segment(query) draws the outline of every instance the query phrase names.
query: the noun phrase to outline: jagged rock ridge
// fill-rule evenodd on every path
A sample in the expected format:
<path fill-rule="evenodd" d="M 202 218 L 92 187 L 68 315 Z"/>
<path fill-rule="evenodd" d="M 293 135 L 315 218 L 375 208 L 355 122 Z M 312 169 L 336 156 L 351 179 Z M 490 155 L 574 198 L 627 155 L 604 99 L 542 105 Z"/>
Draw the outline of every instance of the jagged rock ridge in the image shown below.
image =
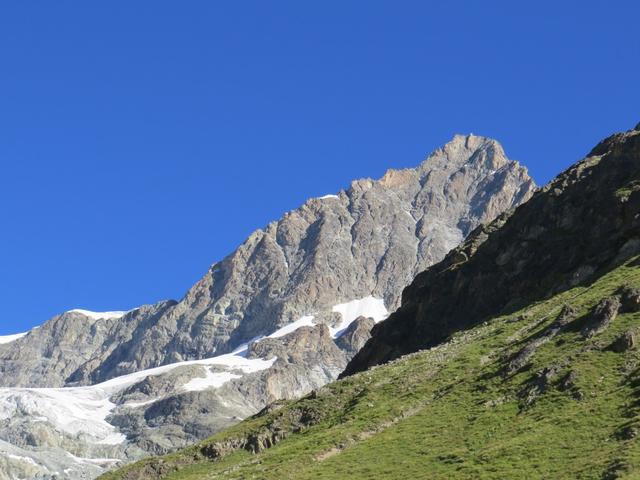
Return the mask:
<path fill-rule="evenodd" d="M 437 150 L 415 169 L 389 170 L 379 182 L 368 179 L 354 181 L 351 186 L 334 197 L 308 200 L 301 208 L 287 213 L 282 219 L 254 232 L 235 252 L 213 266 L 179 303 L 165 302 L 129 312 L 116 322 L 72 322 L 71 314 L 64 314 L 15 342 L 0 346 L 0 386 L 61 386 L 67 384 L 90 384 L 132 372 L 174 362 L 209 357 L 228 352 L 249 339 L 267 334 L 310 313 L 332 322 L 331 306 L 370 295 L 384 300 L 388 310 L 397 306 L 400 292 L 418 272 L 439 260 L 481 222 L 486 222 L 529 198 L 535 187 L 524 167 L 507 159 L 502 148 L 496 141 L 481 136 L 457 136 L 442 149 Z M 74 345 L 61 354 L 58 345 Z"/>

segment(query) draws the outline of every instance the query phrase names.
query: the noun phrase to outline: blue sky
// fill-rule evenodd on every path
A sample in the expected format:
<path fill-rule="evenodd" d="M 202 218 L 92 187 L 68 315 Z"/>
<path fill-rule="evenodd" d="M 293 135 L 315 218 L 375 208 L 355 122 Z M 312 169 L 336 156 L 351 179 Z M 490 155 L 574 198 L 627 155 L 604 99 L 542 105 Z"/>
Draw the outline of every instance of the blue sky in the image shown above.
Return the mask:
<path fill-rule="evenodd" d="M 71 307 L 98 310 L 127 309 L 166 298 L 180 298 L 213 262 L 227 255 L 250 233 L 311 197 L 338 191 L 356 177 L 380 177 L 388 167 L 412 166 L 456 133 L 477 133 L 501 140 L 509 156 L 525 163 L 540 184 L 583 156 L 602 137 L 640 122 L 640 37 L 637 30 L 640 3 L 632 1 L 590 2 L 512 2 L 336 1 L 308 2 L 114 1 L 13 1 L 0 5 L 0 228 L 0 334 L 23 331 Z"/>

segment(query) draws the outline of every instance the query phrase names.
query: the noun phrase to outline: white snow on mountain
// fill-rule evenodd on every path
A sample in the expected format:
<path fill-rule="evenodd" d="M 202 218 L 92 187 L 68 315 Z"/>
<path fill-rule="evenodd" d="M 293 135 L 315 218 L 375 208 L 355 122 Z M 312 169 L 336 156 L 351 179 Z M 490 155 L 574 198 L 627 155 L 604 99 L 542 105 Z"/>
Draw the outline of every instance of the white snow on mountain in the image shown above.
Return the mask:
<path fill-rule="evenodd" d="M 385 319 L 389 313 L 386 308 L 382 299 L 378 299 L 372 296 L 369 296 L 364 298 L 336 305 L 332 309 L 332 311 L 340 313 L 342 317 L 342 322 L 337 326 L 330 329 L 333 338 L 339 337 L 350 324 L 360 316 L 371 317 L 376 323 Z"/>
<path fill-rule="evenodd" d="M 87 445 L 117 446 L 125 442 L 126 438 L 116 427 L 108 423 L 107 419 L 117 405 L 110 400 L 114 395 L 150 376 L 157 376 L 177 368 L 194 365 L 204 366 L 201 374 L 176 387 L 176 391 L 200 391 L 212 388 L 217 388 L 234 379 L 240 378 L 244 375 L 270 368 L 277 359 L 251 359 L 245 358 L 249 342 L 239 346 L 231 353 L 205 359 L 180 362 L 149 369 L 118 377 L 92 386 L 56 388 L 0 388 L 0 421 L 9 421 L 25 417 L 49 424 L 60 434 L 80 439 Z M 385 319 L 388 313 L 382 300 L 369 296 L 364 298 L 336 305 L 331 309 L 341 314 L 342 319 L 338 325 L 330 328 L 332 338 L 337 338 L 359 316 L 372 317 L 376 322 Z M 8 459 L 37 463 L 42 460 L 38 453 L 27 448 L 21 448 L 0 442 L 0 461 L 4 455 Z M 307 315 L 271 333 L 267 338 L 279 338 L 305 326 L 314 326 L 314 315 Z M 101 465 L 118 460 L 107 458 L 81 458 L 69 454 L 66 460 L 58 458 L 58 462 L 66 468 L 90 464 Z M 126 312 L 87 312 L 93 318 L 113 318 Z M 149 401 L 124 403 L 125 407 L 136 408 L 153 403 L 159 399 Z M 9 337 L 0 337 L 1 342 Z M 79 313 L 87 314 L 82 309 Z"/>
<path fill-rule="evenodd" d="M 314 317 L 315 316 L 309 315 L 302 317 L 298 320 L 287 325 L 279 329 L 273 333 L 268 336 L 268 338 L 278 338 L 291 333 L 301 327 L 306 326 L 315 326 L 313 321 Z"/>
<path fill-rule="evenodd" d="M 234 378 L 240 378 L 239 373 L 252 373 L 271 367 L 276 359 L 248 359 L 236 354 L 229 354 L 207 359 L 181 362 L 162 366 L 118 377 L 96 385 L 81 387 L 51 388 L 0 388 L 0 421 L 17 415 L 39 417 L 54 426 L 61 432 L 85 437 L 88 442 L 103 444 L 119 444 L 126 438 L 105 420 L 116 405 L 109 400 L 111 396 L 140 381 L 149 376 L 160 375 L 176 368 L 192 365 L 218 366 L 233 371 L 214 373 L 210 371 L 206 378 L 195 378 L 183 386 L 188 390 L 199 390 L 220 386 Z"/>
<path fill-rule="evenodd" d="M 125 315 L 129 311 L 115 311 L 97 312 L 88 310 L 80 309 L 73 309 L 68 312 L 78 313 L 86 316 L 95 320 L 104 319 L 115 319 L 120 318 Z"/>
<path fill-rule="evenodd" d="M 11 334 L 13 335 L 0 336 L 0 344 L 6 344 L 14 341 L 20 338 L 25 336 L 29 332 L 23 332 L 25 333 Z"/>

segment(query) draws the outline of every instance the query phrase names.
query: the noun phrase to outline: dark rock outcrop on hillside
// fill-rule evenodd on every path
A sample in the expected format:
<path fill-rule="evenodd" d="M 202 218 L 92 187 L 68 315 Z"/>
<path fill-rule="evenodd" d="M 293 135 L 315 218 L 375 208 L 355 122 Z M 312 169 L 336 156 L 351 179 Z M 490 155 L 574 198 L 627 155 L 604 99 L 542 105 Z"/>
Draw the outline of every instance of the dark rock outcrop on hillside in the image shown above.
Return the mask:
<path fill-rule="evenodd" d="M 574 308 L 569 305 L 564 305 L 555 321 L 551 325 L 538 335 L 529 340 L 507 363 L 505 370 L 505 374 L 512 374 L 517 372 L 528 364 L 529 360 L 534 356 L 539 347 L 552 340 L 572 321 L 576 318 L 577 312 Z"/>
<path fill-rule="evenodd" d="M 373 328 L 372 337 L 341 374 L 346 376 L 409 353 L 436 345 L 445 340 L 452 332 L 470 327 L 492 316 L 514 310 L 521 306 L 584 283 L 632 256 L 640 253 L 640 130 L 636 129 L 613 135 L 596 146 L 587 157 L 564 172 L 511 214 L 504 214 L 488 225 L 476 228 L 462 245 L 450 252 L 443 261 L 421 273 L 403 293 L 401 307 L 385 321 Z"/>
<path fill-rule="evenodd" d="M 612 296 L 601 300 L 601 301 L 595 308 L 582 331 L 582 336 L 585 338 L 590 338 L 596 335 L 605 329 L 617 317 L 620 306 L 620 298 L 617 296 Z"/>
<path fill-rule="evenodd" d="M 638 342 L 638 336 L 636 331 L 632 330 L 628 330 L 620 336 L 610 345 L 610 349 L 615 352 L 621 353 L 637 348 Z"/>

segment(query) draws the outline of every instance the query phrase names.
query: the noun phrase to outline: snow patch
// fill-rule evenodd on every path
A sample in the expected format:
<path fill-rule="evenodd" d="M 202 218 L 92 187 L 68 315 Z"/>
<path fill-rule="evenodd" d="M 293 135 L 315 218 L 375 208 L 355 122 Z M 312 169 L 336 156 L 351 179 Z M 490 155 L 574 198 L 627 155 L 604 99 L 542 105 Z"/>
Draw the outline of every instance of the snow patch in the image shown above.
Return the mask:
<path fill-rule="evenodd" d="M 371 317 L 376 323 L 385 319 L 389 313 L 384 304 L 384 300 L 376 298 L 370 295 L 364 298 L 351 301 L 333 306 L 332 311 L 341 314 L 342 319 L 338 325 L 334 327 L 330 327 L 331 336 L 335 339 L 339 337 L 349 326 L 352 322 L 360 316 Z M 278 338 L 291 333 L 304 326 L 315 326 L 313 315 L 306 315 L 296 321 L 284 326 L 265 338 Z M 240 350 L 246 351 L 247 343 L 237 349 L 234 353 Z M 250 341 L 258 341 L 265 337 L 259 337 Z"/>
<path fill-rule="evenodd" d="M 376 323 L 385 319 L 389 313 L 384 304 L 384 300 L 376 298 L 370 295 L 364 298 L 354 300 L 333 306 L 331 311 L 340 313 L 342 319 L 338 325 L 334 327 L 330 327 L 331 336 L 335 339 L 339 337 L 349 326 L 352 322 L 360 316 L 371 317 Z M 313 315 L 307 315 L 302 317 L 298 320 L 283 327 L 265 338 L 278 338 L 291 333 L 304 326 L 315 326 Z M 265 337 L 260 337 L 251 341 L 257 341 Z M 246 343 L 240 349 L 244 348 L 246 350 Z"/>
<path fill-rule="evenodd" d="M 335 327 L 330 328 L 331 335 L 334 339 L 339 337 L 349 326 L 354 320 L 361 316 L 373 318 L 376 323 L 385 319 L 389 313 L 386 308 L 382 299 L 378 299 L 372 296 L 369 296 L 364 298 L 336 305 L 332 309 L 332 311 L 340 313 L 342 317 L 340 324 Z"/>
<path fill-rule="evenodd" d="M 314 321 L 313 323 L 314 316 L 310 315 L 302 317 L 298 320 L 283 327 L 279 329 L 266 338 L 278 338 L 293 332 L 299 328 L 306 326 L 315 326 Z"/>
<path fill-rule="evenodd" d="M 87 464 L 101 466 L 105 464 L 111 464 L 121 462 L 121 459 L 107 458 L 88 458 L 78 457 L 74 455 L 69 452 L 66 452 L 66 455 L 70 458 L 76 463 L 81 464 Z"/>
<path fill-rule="evenodd" d="M 95 320 L 104 319 L 116 319 L 120 318 L 125 315 L 129 311 L 116 311 L 98 312 L 81 309 L 72 309 L 66 313 L 78 313 L 86 316 Z"/>
<path fill-rule="evenodd" d="M 149 405 L 154 403 L 160 400 L 160 398 L 155 398 L 150 400 L 141 402 L 133 402 L 125 403 L 124 406 L 128 408 L 133 408 L 133 409 Z"/>
<path fill-rule="evenodd" d="M 118 392 L 150 376 L 156 376 L 168 372 L 177 368 L 194 365 L 216 365 L 231 368 L 238 369 L 245 373 L 251 373 L 271 367 L 276 359 L 265 360 L 261 359 L 246 359 L 242 354 L 246 349 L 246 343 L 244 349 L 237 353 L 232 353 L 204 359 L 179 362 L 158 367 L 129 374 L 109 380 L 91 387 L 77 387 L 80 388 L 94 388 L 98 387 L 111 394 Z"/>
<path fill-rule="evenodd" d="M 243 356 L 246 350 L 241 350 L 240 354 L 228 354 L 213 358 L 211 363 L 205 365 L 211 365 L 224 366 L 233 371 L 214 372 L 209 368 L 205 368 L 205 377 L 196 377 L 182 386 L 187 391 L 201 391 L 210 388 L 217 388 L 234 379 L 243 377 L 240 373 L 247 374 L 265 370 L 271 367 L 276 360 L 276 357 L 269 360 L 257 359 L 248 359 Z"/>
<path fill-rule="evenodd" d="M 414 216 L 412 212 L 408 210 L 404 210 L 404 211 L 414 224 L 417 224 L 418 221 Z M 418 241 L 417 239 L 416 242 Z"/>
<path fill-rule="evenodd" d="M 7 454 L 7 457 L 10 459 L 35 466 L 39 466 L 38 465 L 36 461 L 29 457 L 18 455 L 11 454 Z"/>
<path fill-rule="evenodd" d="M 202 391 L 211 388 L 217 388 L 234 379 L 241 378 L 241 376 L 230 372 L 212 372 L 209 368 L 205 368 L 205 378 L 197 377 L 184 384 L 183 387 L 186 391 L 193 392 Z"/>
<path fill-rule="evenodd" d="M 30 332 L 26 332 L 22 333 L 3 336 L 0 336 L 0 344 L 7 344 L 19 339 L 23 337 L 29 333 Z"/>

